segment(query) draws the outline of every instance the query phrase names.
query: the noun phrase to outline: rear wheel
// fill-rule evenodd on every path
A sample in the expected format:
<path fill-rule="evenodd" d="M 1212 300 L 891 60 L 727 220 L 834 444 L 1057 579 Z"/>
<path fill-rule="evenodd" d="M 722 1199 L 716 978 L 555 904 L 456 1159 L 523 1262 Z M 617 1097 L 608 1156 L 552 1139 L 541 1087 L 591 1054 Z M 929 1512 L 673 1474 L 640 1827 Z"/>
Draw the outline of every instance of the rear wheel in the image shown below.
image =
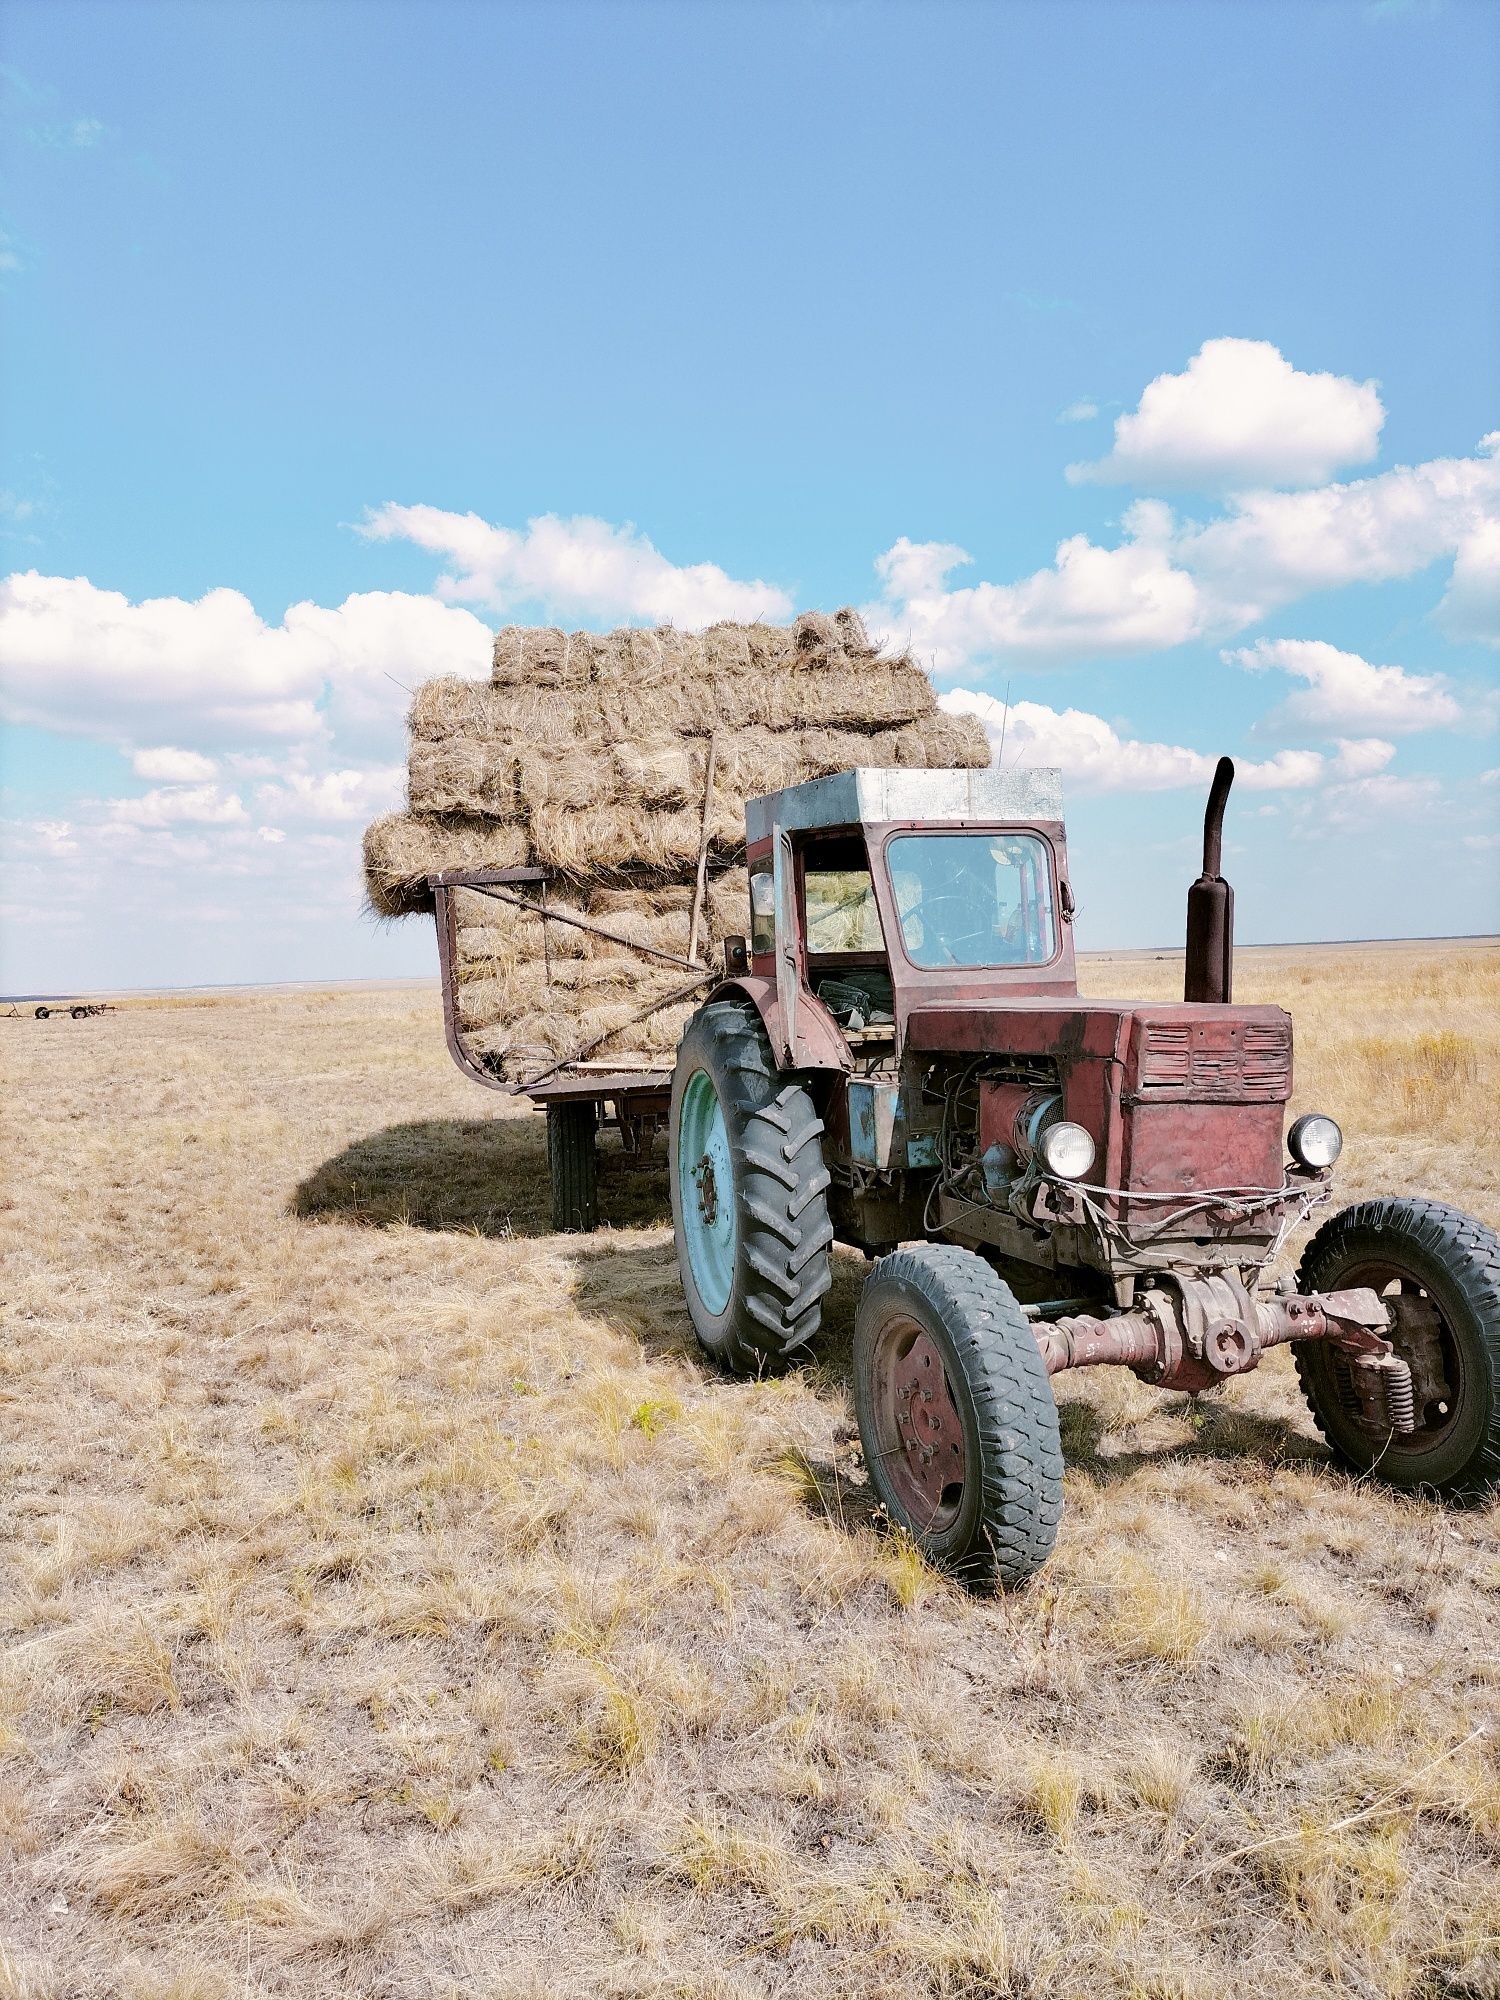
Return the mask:
<path fill-rule="evenodd" d="M 51 1009 L 44 1005 L 38 1005 L 35 1010 L 35 1018 L 39 1020 L 44 1020 L 49 1018 Z"/>
<path fill-rule="evenodd" d="M 1062 1507 L 1062 1462 L 1056 1406 L 1040 1351 L 1013 1293 L 981 1258 L 954 1245 L 932 1244 L 893 1253 L 879 1261 L 865 1281 L 853 1337 L 855 1406 L 871 1485 L 893 1519 L 910 1533 L 929 1556 L 977 1589 L 1014 1588 L 1036 1572 L 1053 1548 Z"/>
<path fill-rule="evenodd" d="M 1391 1343 L 1411 1369 L 1418 1428 L 1411 1435 L 1377 1435 L 1359 1425 L 1349 1362 L 1328 1342 L 1293 1343 L 1296 1368 L 1314 1418 L 1336 1455 L 1352 1468 L 1405 1488 L 1425 1487 L 1456 1501 L 1479 1500 L 1500 1481 L 1500 1236 L 1479 1221 L 1436 1201 L 1394 1199 L 1360 1202 L 1330 1219 L 1313 1237 L 1300 1264 L 1297 1283 L 1302 1293 L 1370 1286 L 1392 1310 Z"/>
<path fill-rule="evenodd" d="M 822 1122 L 804 1084 L 777 1073 L 760 1018 L 746 1001 L 729 999 L 708 1002 L 693 1016 L 682 1036 L 674 1071 L 669 1132 L 669 1175 L 678 1262 L 689 1312 L 700 1344 L 723 1367 L 745 1374 L 784 1364 L 806 1349 L 821 1324 L 821 1300 L 831 1284 L 830 1246 L 834 1237 L 827 1204 L 829 1177 L 822 1160 Z"/>
<path fill-rule="evenodd" d="M 555 1103 L 547 1107 L 547 1144 L 554 1230 L 559 1233 L 588 1233 L 598 1227 L 596 1131 L 598 1110 L 592 1101 Z"/>

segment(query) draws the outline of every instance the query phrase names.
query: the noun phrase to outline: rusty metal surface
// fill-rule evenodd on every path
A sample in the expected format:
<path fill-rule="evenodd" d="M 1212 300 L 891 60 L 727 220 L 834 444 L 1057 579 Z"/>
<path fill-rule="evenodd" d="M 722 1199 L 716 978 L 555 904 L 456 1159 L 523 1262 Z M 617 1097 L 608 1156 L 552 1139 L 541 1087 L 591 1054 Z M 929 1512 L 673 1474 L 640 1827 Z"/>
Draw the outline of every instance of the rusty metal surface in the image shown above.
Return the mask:
<path fill-rule="evenodd" d="M 1125 1365 L 1155 1386 L 1195 1393 L 1256 1367 L 1267 1348 L 1293 1341 L 1328 1340 L 1346 1360 L 1364 1423 L 1374 1430 L 1410 1434 L 1416 1427 L 1412 1409 L 1412 1378 L 1407 1362 L 1394 1350 L 1390 1336 L 1395 1323 L 1385 1301 L 1367 1285 L 1324 1294 L 1256 1297 L 1231 1273 L 1166 1277 L 1147 1291 L 1141 1307 L 1109 1317 L 1064 1314 L 1032 1328 L 1049 1375 L 1084 1366 Z"/>
<path fill-rule="evenodd" d="M 913 1319 L 896 1315 L 881 1330 L 871 1359 L 873 1417 L 887 1476 L 910 1517 L 927 1533 L 945 1528 L 959 1511 L 967 1468 L 963 1423 L 950 1389 L 941 1353 L 929 1334 Z"/>

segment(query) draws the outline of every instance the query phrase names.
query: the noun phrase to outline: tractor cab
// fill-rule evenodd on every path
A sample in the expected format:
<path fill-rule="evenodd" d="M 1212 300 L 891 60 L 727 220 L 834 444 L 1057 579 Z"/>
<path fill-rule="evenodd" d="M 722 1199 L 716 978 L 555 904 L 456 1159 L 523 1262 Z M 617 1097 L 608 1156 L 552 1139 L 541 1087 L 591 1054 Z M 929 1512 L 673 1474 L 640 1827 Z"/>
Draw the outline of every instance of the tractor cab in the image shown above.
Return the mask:
<path fill-rule="evenodd" d="M 896 770 L 853 770 L 749 802 L 747 813 L 751 922 L 748 968 L 773 1013 L 784 1059 L 799 1066 L 864 1071 L 897 1060 L 914 1010 L 978 995 L 1013 998 L 1077 996 L 1059 774 L 1053 771 Z"/>

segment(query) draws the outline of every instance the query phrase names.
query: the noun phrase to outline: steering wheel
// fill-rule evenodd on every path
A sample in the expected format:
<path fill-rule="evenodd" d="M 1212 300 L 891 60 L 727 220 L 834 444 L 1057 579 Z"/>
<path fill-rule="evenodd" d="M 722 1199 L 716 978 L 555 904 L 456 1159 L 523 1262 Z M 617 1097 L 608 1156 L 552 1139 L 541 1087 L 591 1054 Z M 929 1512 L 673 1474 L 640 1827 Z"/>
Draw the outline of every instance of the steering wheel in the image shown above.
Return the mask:
<path fill-rule="evenodd" d="M 924 897 L 915 912 L 923 919 L 924 935 L 930 931 L 934 941 L 946 953 L 950 962 L 956 966 L 963 964 L 953 946 L 985 942 L 986 930 L 984 925 L 978 924 L 949 938 L 938 934 L 939 914 L 946 908 L 953 908 L 963 917 L 971 917 L 973 905 L 969 898 L 953 890 L 945 890 Z"/>

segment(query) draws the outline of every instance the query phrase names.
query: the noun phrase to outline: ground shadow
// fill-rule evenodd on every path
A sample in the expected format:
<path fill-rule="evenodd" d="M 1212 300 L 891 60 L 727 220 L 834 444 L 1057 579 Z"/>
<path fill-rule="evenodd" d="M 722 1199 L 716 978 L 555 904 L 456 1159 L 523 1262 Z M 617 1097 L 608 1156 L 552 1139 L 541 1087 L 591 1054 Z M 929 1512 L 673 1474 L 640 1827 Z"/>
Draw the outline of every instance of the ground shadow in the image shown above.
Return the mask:
<path fill-rule="evenodd" d="M 1065 1463 L 1085 1468 L 1096 1482 L 1104 1486 L 1127 1479 L 1143 1468 L 1175 1462 L 1258 1460 L 1269 1468 L 1292 1462 L 1327 1464 L 1331 1456 L 1322 1442 L 1297 1430 L 1286 1420 L 1245 1409 L 1209 1393 L 1170 1404 L 1162 1414 L 1187 1421 L 1191 1435 L 1176 1441 L 1134 1449 L 1113 1449 L 1108 1446 L 1112 1428 L 1101 1410 L 1084 1398 L 1072 1397 L 1059 1405 L 1060 1427 Z"/>
<path fill-rule="evenodd" d="M 357 1141 L 315 1169 L 296 1189 L 290 1205 L 293 1214 L 307 1219 L 332 1219 L 373 1227 L 404 1226 L 494 1236 L 538 1236 L 552 1234 L 545 1123 L 541 1119 L 507 1118 L 482 1120 L 435 1119 L 393 1126 Z M 599 1205 L 606 1220 L 621 1227 L 659 1224 L 670 1216 L 665 1163 L 659 1155 L 637 1166 L 608 1135 L 599 1144 Z"/>
<path fill-rule="evenodd" d="M 538 1117 L 473 1120 L 436 1119 L 393 1126 L 351 1144 L 299 1183 L 290 1206 L 307 1219 L 334 1219 L 376 1228 L 397 1225 L 498 1237 L 552 1236 L 545 1122 Z M 574 1270 L 574 1301 L 581 1310 L 627 1330 L 649 1355 L 676 1357 L 716 1375 L 694 1339 L 669 1234 L 647 1242 L 624 1231 L 669 1225 L 670 1205 L 662 1148 L 642 1165 L 627 1158 L 613 1135 L 602 1135 L 599 1150 L 600 1211 L 607 1226 L 597 1235 L 565 1238 Z M 1327 1448 L 1284 1422 L 1208 1396 L 1182 1402 L 1192 1435 L 1175 1442 L 1112 1450 L 1105 1414 L 1084 1398 L 1068 1398 L 1060 1409 L 1064 1458 L 1101 1483 L 1121 1482 L 1146 1467 L 1176 1461 L 1328 1462 Z M 842 1246 L 837 1250 L 820 1333 L 813 1351 L 799 1363 L 815 1392 L 842 1400 L 852 1410 L 852 1328 L 868 1260 Z M 821 1511 L 863 1511 L 848 1482 L 859 1457 L 852 1424 L 836 1437 L 834 1453 L 806 1461 L 809 1504 Z"/>

